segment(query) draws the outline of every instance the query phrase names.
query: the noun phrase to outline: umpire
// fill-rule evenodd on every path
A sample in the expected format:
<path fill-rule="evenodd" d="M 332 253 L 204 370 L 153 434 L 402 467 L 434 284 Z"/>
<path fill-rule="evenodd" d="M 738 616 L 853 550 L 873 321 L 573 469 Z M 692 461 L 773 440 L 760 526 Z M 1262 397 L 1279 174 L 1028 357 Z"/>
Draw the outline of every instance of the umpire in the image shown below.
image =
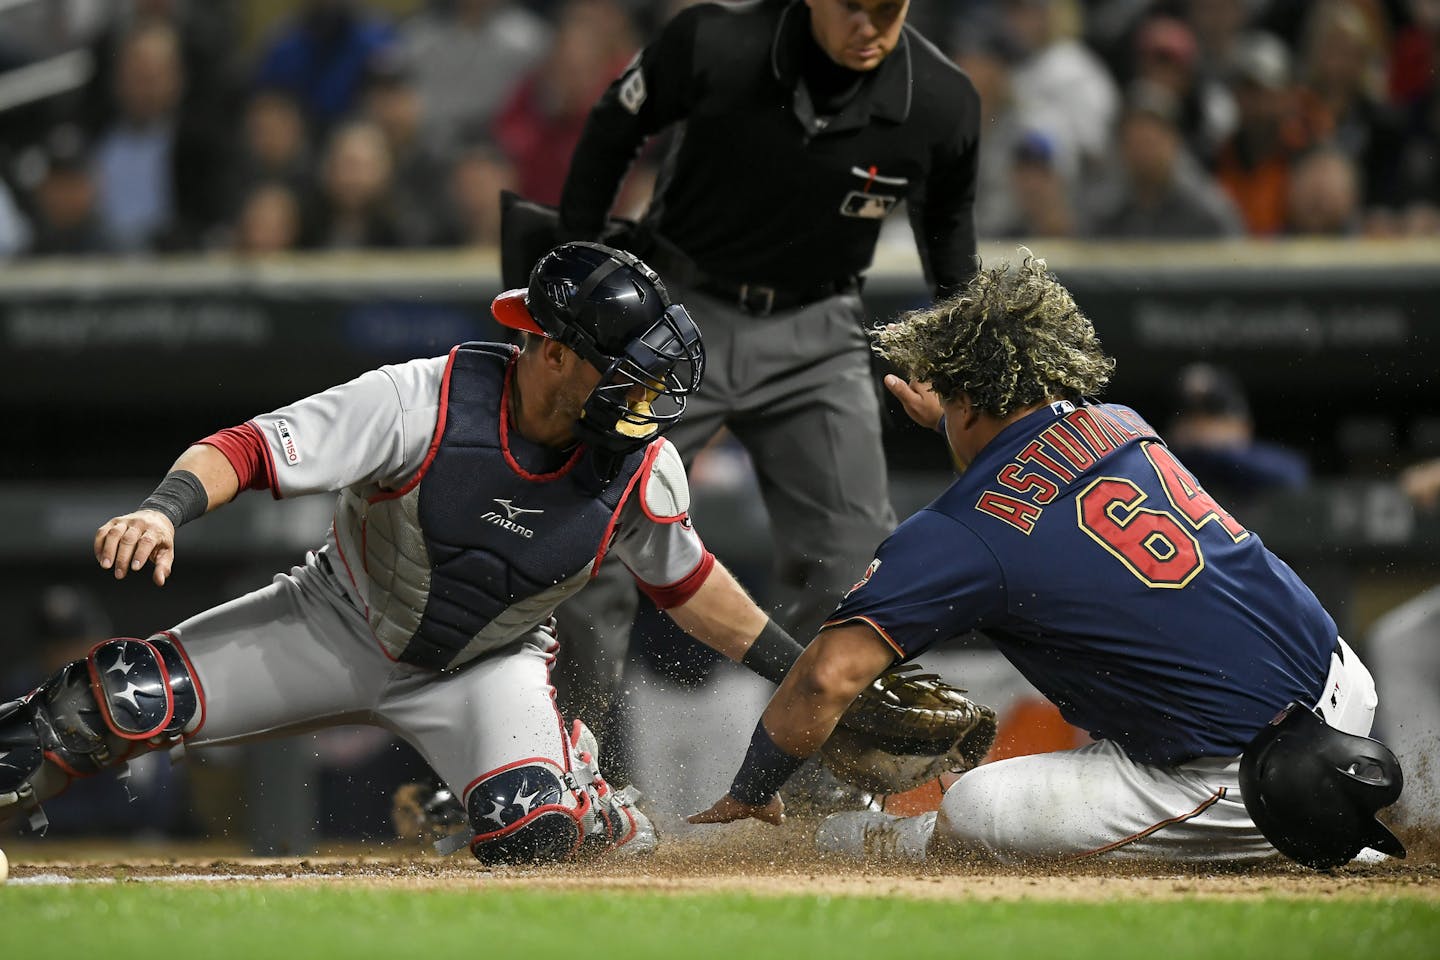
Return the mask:
<path fill-rule="evenodd" d="M 702 3 L 680 12 L 610 87 L 592 110 L 571 164 L 560 207 L 561 234 L 570 238 L 598 238 L 627 169 L 648 137 L 675 128 L 651 206 L 632 244 L 691 309 L 704 331 L 709 359 L 702 389 L 670 436 L 687 462 L 723 427 L 728 427 L 753 456 L 775 537 L 775 617 L 797 637 L 810 637 L 894 526 L 860 292 L 885 217 L 904 200 L 929 283 L 938 298 L 961 288 L 975 270 L 974 200 L 979 129 L 979 98 L 969 78 L 906 22 L 909 0 L 754 0 L 741 3 Z M 634 590 L 587 589 L 567 613 L 588 618 L 605 653 L 563 657 L 560 681 L 572 699 L 613 691 L 619 677 L 585 675 L 598 664 L 620 664 L 634 609 Z"/>

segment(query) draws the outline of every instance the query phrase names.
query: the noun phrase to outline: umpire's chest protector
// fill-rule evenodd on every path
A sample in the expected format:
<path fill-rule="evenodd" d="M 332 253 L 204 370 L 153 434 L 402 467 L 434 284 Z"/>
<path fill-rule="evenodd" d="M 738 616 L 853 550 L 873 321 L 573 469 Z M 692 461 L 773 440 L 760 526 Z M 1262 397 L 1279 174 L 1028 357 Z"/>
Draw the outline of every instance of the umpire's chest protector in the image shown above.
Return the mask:
<path fill-rule="evenodd" d="M 365 509 L 364 548 L 370 626 L 391 658 L 438 670 L 506 645 L 544 621 L 560 601 L 583 586 L 652 447 L 628 455 L 614 479 L 600 479 L 583 450 L 551 474 L 533 474 L 521 467 L 507 449 L 505 387 L 514 349 L 504 345 L 474 343 L 455 348 L 445 377 L 444 397 L 430 453 L 417 474 L 402 490 L 370 497 Z"/>

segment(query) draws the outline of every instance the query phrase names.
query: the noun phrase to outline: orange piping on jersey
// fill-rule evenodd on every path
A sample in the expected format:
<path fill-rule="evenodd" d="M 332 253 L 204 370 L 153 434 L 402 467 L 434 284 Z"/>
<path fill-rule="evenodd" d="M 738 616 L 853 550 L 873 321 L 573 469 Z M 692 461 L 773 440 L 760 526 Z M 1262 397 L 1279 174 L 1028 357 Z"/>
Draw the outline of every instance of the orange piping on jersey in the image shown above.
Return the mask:
<path fill-rule="evenodd" d="M 870 618 L 862 615 L 855 615 L 850 617 L 823 623 L 820 628 L 822 630 L 840 626 L 857 621 L 863 622 L 871 627 L 902 659 L 908 655 L 906 651 L 900 647 L 882 627 Z"/>
<path fill-rule="evenodd" d="M 605 529 L 591 569 L 591 580 L 596 577 L 608 549 L 613 531 L 619 515 L 641 478 L 648 475 L 661 449 L 661 441 L 658 439 L 651 442 L 639 468 L 629 481 Z"/>
<path fill-rule="evenodd" d="M 1064 858 L 1065 861 L 1072 861 L 1109 852 L 1120 847 L 1151 835 L 1164 827 L 1188 821 L 1200 815 L 1226 796 L 1227 788 L 1221 787 L 1192 811 L 1157 823 L 1139 832 L 1101 847 Z"/>

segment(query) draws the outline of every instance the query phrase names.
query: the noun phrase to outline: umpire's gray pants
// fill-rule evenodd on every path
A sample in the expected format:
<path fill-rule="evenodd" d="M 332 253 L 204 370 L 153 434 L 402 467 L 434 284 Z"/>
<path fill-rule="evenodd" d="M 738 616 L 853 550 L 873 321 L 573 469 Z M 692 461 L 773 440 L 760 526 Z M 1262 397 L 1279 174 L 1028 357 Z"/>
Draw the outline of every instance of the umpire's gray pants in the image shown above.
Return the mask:
<path fill-rule="evenodd" d="M 705 294 L 671 284 L 671 299 L 684 303 L 701 328 L 706 352 L 705 377 L 699 394 L 691 399 L 683 419 L 667 433 L 688 465 L 721 428 L 727 426 L 748 451 L 754 463 L 771 526 L 774 561 L 772 616 L 806 644 L 843 594 L 862 574 L 879 543 L 895 525 L 881 440 L 879 402 L 872 379 L 863 305 L 858 294 L 835 296 L 795 310 L 758 318 Z M 607 564 L 596 581 L 560 608 L 560 654 L 555 681 L 569 710 L 587 718 L 599 715 L 619 681 L 638 597 L 632 581 L 620 564 Z"/>

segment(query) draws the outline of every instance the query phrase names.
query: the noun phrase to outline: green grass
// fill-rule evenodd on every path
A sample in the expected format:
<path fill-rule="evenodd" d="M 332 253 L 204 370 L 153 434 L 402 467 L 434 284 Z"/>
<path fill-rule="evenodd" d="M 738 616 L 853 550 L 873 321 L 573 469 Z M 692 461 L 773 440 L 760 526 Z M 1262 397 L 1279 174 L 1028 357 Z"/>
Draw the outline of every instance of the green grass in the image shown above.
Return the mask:
<path fill-rule="evenodd" d="M 303 958 L 449 958 L 642 960 L 651 957 L 715 960 L 903 957 L 954 960 L 1181 960 L 1401 958 L 1411 960 L 1440 956 L 1440 906 L 1423 900 L 1125 901 L 1100 904 L 1040 902 L 947 902 L 898 898 L 701 896 L 603 892 L 590 895 L 541 891 L 421 890 L 261 885 L 203 887 L 146 883 L 0 889 L 0 956 L 7 958 L 242 958 L 246 960 L 299 960 Z"/>

